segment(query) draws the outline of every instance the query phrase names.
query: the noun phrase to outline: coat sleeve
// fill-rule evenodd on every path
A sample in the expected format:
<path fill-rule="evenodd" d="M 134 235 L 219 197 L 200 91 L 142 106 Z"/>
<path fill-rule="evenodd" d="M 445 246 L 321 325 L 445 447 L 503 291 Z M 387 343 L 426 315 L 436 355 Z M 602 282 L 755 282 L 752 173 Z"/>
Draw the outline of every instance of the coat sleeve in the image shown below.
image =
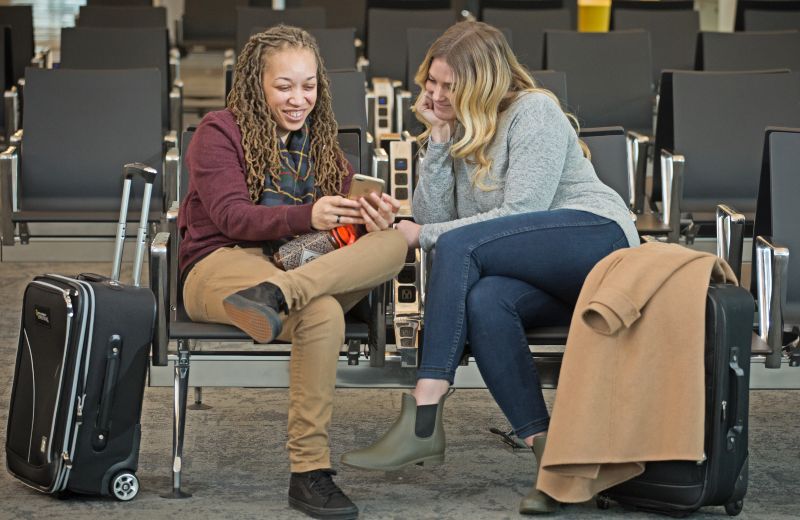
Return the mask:
<path fill-rule="evenodd" d="M 676 244 L 648 243 L 636 248 L 618 250 L 604 259 L 596 268 L 600 268 L 605 262 L 605 275 L 594 294 L 589 296 L 586 306 L 577 310 L 585 324 L 600 334 L 609 335 L 615 334 L 622 328 L 628 328 L 640 318 L 642 310 L 651 298 L 667 280 L 683 267 L 692 262 L 701 261 L 708 262 L 709 274 L 716 259 L 713 255 L 689 249 Z"/>

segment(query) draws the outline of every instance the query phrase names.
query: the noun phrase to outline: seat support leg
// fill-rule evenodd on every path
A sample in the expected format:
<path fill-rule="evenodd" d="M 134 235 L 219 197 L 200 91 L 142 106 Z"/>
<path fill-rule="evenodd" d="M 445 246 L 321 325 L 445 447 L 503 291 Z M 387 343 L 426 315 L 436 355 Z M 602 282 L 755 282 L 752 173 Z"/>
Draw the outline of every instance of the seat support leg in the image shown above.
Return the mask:
<path fill-rule="evenodd" d="M 207 410 L 212 408 L 212 406 L 203 403 L 202 392 L 203 388 L 198 386 L 194 388 L 194 403 L 186 408 L 193 410 Z"/>
<path fill-rule="evenodd" d="M 185 427 L 190 361 L 190 354 L 187 340 L 178 340 L 178 358 L 175 364 L 174 381 L 174 404 L 173 438 L 172 491 L 161 496 L 165 498 L 175 499 L 188 498 L 193 495 L 181 491 L 182 459 Z"/>

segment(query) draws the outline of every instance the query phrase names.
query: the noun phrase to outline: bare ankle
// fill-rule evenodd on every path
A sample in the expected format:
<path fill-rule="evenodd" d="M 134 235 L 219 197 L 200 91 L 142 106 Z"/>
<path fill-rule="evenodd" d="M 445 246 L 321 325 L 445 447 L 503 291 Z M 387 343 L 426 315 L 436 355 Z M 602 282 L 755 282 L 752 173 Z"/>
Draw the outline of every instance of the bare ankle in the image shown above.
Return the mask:
<path fill-rule="evenodd" d="M 425 405 L 438 404 L 441 398 L 449 389 L 449 382 L 445 380 L 429 379 L 420 379 L 417 383 L 416 387 L 412 394 L 414 397 L 418 406 Z"/>
<path fill-rule="evenodd" d="M 547 434 L 547 430 L 540 432 L 538 432 L 523 439 L 524 443 L 529 447 L 532 447 L 534 442 L 535 438 L 542 436 L 546 436 Z"/>

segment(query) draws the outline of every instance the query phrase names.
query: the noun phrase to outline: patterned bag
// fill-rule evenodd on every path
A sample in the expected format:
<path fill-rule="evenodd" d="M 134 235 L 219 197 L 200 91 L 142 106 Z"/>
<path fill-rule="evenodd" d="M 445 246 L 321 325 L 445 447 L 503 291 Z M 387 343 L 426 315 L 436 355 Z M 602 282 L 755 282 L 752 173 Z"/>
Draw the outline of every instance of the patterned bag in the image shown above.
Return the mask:
<path fill-rule="evenodd" d="M 353 225 L 339 227 L 329 231 L 321 231 L 302 235 L 280 246 L 273 257 L 275 264 L 284 270 L 294 269 L 323 255 L 352 243 L 357 239 L 357 233 Z"/>

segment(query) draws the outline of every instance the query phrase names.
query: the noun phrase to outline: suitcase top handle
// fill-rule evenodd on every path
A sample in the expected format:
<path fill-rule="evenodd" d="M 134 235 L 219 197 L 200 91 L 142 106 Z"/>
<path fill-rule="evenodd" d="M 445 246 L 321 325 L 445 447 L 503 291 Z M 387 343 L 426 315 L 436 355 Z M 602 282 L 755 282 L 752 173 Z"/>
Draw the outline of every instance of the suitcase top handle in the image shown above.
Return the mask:
<path fill-rule="evenodd" d="M 147 184 L 153 184 L 157 174 L 156 170 L 142 163 L 137 162 L 124 165 L 124 177 L 126 180 L 131 179 L 134 177 L 141 177 Z"/>

